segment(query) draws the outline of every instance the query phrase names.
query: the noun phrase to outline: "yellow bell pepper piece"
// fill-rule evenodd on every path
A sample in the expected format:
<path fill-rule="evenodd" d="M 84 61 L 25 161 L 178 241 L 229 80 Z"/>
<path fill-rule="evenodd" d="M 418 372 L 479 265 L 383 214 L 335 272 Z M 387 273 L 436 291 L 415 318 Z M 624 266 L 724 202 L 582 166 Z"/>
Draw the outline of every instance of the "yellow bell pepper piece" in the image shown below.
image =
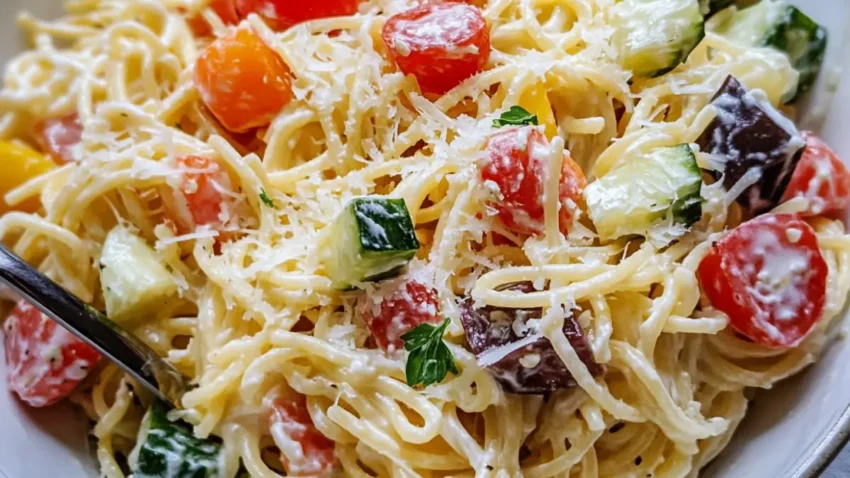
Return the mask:
<path fill-rule="evenodd" d="M 55 163 L 44 155 L 21 143 L 6 141 L 0 141 L 0 183 L 0 213 L 16 210 L 31 212 L 35 211 L 39 205 L 39 199 L 35 197 L 14 206 L 8 205 L 5 200 L 5 195 L 10 191 L 23 184 L 29 180 L 43 174 L 54 167 Z"/>
<path fill-rule="evenodd" d="M 539 124 L 544 126 L 545 134 L 550 141 L 558 134 L 557 125 L 551 104 L 548 99 L 546 88 L 544 84 L 538 83 L 535 86 L 525 91 L 520 97 L 518 106 L 537 116 Z M 507 94 L 507 87 L 502 83 L 493 97 L 493 102 L 503 102 Z M 505 110 L 514 105 L 503 104 Z"/>
<path fill-rule="evenodd" d="M 536 86 L 524 92 L 520 98 L 519 105 L 531 113 L 537 115 L 539 124 L 545 126 L 545 134 L 550 141 L 558 134 L 557 126 L 551 104 L 547 96 L 547 91 L 544 84 L 537 84 Z"/>

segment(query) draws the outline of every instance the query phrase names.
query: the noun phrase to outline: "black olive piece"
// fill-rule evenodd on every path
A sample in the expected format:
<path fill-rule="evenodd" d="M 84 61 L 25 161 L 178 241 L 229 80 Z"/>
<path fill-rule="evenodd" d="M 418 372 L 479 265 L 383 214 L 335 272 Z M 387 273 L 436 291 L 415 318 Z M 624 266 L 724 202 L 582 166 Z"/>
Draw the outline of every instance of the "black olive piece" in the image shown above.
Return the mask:
<path fill-rule="evenodd" d="M 712 104 L 717 111 L 717 116 L 708 126 L 696 141 L 702 151 L 708 153 L 718 161 L 725 164 L 724 172 L 712 171 L 716 180 L 722 178 L 724 186 L 727 190 L 733 186 L 750 170 L 756 168 L 761 172 L 761 178 L 738 197 L 738 201 L 743 207 L 756 214 L 769 210 L 779 204 L 804 148 L 804 142 L 790 120 L 785 120 L 778 111 L 765 101 L 760 101 L 744 88 L 739 81 L 730 75 L 712 99 Z"/>
<path fill-rule="evenodd" d="M 543 394 L 576 386 L 576 382 L 555 351 L 548 339 L 542 337 L 519 349 L 512 351 L 487 368 L 507 392 L 522 394 Z M 472 299 L 468 297 L 461 302 L 461 321 L 465 331 L 467 341 L 474 353 L 479 356 L 490 349 L 519 341 L 527 336 L 528 331 L 517 333 L 514 326 L 517 320 L 520 327 L 526 327 L 529 320 L 542 318 L 542 308 L 516 309 L 489 306 L 474 308 Z M 564 334 L 592 375 L 599 376 L 605 372 L 604 367 L 595 362 L 590 344 L 576 318 L 572 315 L 565 318 L 563 329 Z M 520 282 L 503 286 L 498 289 L 529 293 L 536 290 L 531 282 Z"/>

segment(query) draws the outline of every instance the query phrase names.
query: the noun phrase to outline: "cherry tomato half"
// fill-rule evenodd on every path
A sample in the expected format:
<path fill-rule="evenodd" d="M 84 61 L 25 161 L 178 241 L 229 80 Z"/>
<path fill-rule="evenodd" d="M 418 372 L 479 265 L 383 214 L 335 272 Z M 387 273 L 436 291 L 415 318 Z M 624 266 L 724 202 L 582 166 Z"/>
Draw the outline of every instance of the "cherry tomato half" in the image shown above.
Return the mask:
<path fill-rule="evenodd" d="M 383 27 L 382 37 L 391 58 L 404 74 L 415 76 L 423 92 L 441 94 L 450 90 L 483 69 L 489 59 L 491 47 L 489 30 L 481 11 L 476 7 L 462 3 L 447 2 L 424 4 L 391 17 Z"/>
<path fill-rule="evenodd" d="M 496 209 L 501 220 L 509 230 L 522 234 L 538 234 L 543 232 L 545 227 L 545 216 L 543 200 L 546 165 L 548 161 L 549 142 L 538 128 L 530 126 L 508 129 L 492 136 L 486 148 L 489 159 L 480 172 L 484 185 L 493 184 L 497 187 L 499 198 L 488 203 Z M 559 224 L 562 232 L 566 232 L 572 220 L 573 214 L 578 205 L 587 182 L 581 169 L 566 153 L 563 158 L 559 190 L 559 198 L 561 205 L 559 212 Z"/>
<path fill-rule="evenodd" d="M 250 27 L 242 26 L 213 41 L 196 60 L 195 81 L 204 103 L 225 128 L 234 132 L 244 132 L 250 129 L 268 125 L 293 98 L 289 68 L 275 51 L 268 47 Z"/>
<path fill-rule="evenodd" d="M 62 164 L 74 161 L 73 148 L 80 143 L 82 135 L 82 126 L 76 113 L 61 117 L 48 119 L 40 123 L 35 126 L 36 139 L 43 152 L 49 154 L 57 164 Z"/>
<path fill-rule="evenodd" d="M 194 156 L 182 156 L 177 158 L 177 165 L 183 172 L 183 178 L 181 186 L 177 189 L 172 191 L 171 200 L 166 202 L 166 217 L 176 224 L 179 232 L 184 233 L 192 232 L 199 226 L 210 226 L 215 230 L 220 229 L 223 224 L 222 211 L 227 206 L 230 213 L 233 199 L 221 192 L 233 190 L 231 178 L 218 161 L 206 157 Z"/>
<path fill-rule="evenodd" d="M 316 19 L 352 15 L 356 13 L 361 0 L 320 0 L 304 1 L 282 0 L 236 0 L 238 12 L 244 17 L 252 13 L 256 13 L 263 17 L 272 29 L 282 31 L 296 24 Z"/>
<path fill-rule="evenodd" d="M 749 221 L 735 228 L 714 245 L 709 253 L 699 265 L 697 273 L 702 289 L 713 306 L 728 315 L 731 327 L 754 342 L 769 347 L 792 347 L 798 344 L 807 336 L 821 316 L 824 306 L 827 276 L 827 265 L 820 252 L 814 230 L 805 222 L 790 214 L 767 214 Z"/>
<path fill-rule="evenodd" d="M 796 197 L 803 197 L 810 201 L 809 207 L 802 215 L 809 216 L 846 210 L 850 204 L 850 171 L 827 144 L 811 132 L 803 132 L 802 134 L 806 142 L 806 147 L 800 160 L 796 167 L 783 197 L 784 202 Z"/>
<path fill-rule="evenodd" d="M 52 405 L 71 393 L 76 386 L 84 379 L 102 357 L 96 350 L 73 335 L 28 303 L 21 300 L 12 311 L 3 326 L 6 365 L 9 388 L 19 396 L 21 400 L 34 407 L 42 407 Z"/>
<path fill-rule="evenodd" d="M 377 300 L 367 296 L 360 303 L 358 309 L 365 321 L 377 345 L 382 349 L 391 353 L 403 349 L 404 343 L 400 337 L 423 323 L 438 324 L 443 320 L 440 314 L 440 306 L 437 291 L 432 288 L 415 281 L 408 281 L 391 294 Z"/>
<path fill-rule="evenodd" d="M 270 427 L 272 435 L 282 454 L 281 459 L 288 475 L 319 477 L 328 476 L 335 466 L 336 462 L 334 454 L 335 443 L 323 435 L 315 426 L 309 414 L 304 397 L 299 400 L 288 400 L 280 398 L 274 401 Z"/>

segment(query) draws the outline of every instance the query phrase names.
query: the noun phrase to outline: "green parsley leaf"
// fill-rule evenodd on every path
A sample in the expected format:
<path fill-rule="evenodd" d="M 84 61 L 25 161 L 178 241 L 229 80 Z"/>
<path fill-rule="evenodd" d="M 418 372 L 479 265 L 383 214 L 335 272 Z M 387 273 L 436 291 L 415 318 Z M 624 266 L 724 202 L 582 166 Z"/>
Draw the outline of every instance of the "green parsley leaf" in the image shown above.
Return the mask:
<path fill-rule="evenodd" d="M 421 324 L 401 337 L 404 342 L 405 349 L 410 351 L 406 366 L 406 378 L 408 385 L 413 386 L 421 384 L 425 387 L 442 381 L 449 372 L 457 375 L 458 371 L 453 355 L 443 340 L 443 335 L 450 321 L 447 317 L 441 325 Z"/>
<path fill-rule="evenodd" d="M 277 208 L 274 202 L 269 196 L 265 190 L 265 189 L 261 188 L 260 198 L 263 203 L 267 206 L 274 209 L 278 209 Z"/>
<path fill-rule="evenodd" d="M 500 118 L 493 120 L 492 124 L 494 128 L 499 128 L 503 126 L 510 125 L 522 126 L 525 125 L 537 125 L 539 124 L 537 116 L 532 114 L 520 106 L 512 106 L 509 110 L 501 114 Z"/>

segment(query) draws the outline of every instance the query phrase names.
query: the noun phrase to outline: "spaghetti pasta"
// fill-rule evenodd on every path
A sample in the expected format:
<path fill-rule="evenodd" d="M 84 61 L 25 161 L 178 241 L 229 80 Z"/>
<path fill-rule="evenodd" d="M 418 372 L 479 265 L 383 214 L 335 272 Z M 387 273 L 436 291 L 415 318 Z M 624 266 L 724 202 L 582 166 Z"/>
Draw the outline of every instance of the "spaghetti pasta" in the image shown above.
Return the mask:
<path fill-rule="evenodd" d="M 694 143 L 716 115 L 709 101 L 729 74 L 777 105 L 799 76 L 784 54 L 767 48 L 744 48 L 709 30 L 681 66 L 658 78 L 634 78 L 617 63 L 610 32 L 615 0 L 493 0 L 482 2 L 493 48 L 487 68 L 437 98 L 420 94 L 415 79 L 394 70 L 383 56 L 379 30 L 388 17 L 414 6 L 413 0 L 367 0 L 355 15 L 314 20 L 277 32 L 254 14 L 243 20 L 292 69 L 294 100 L 265 128 L 239 135 L 225 130 L 205 107 L 193 77 L 196 56 L 212 39 L 193 35 L 183 12 L 200 12 L 216 38 L 232 29 L 208 6 L 175 0 L 67 0 L 65 17 L 48 21 L 21 14 L 19 24 L 34 44 L 7 64 L 0 100 L 0 138 L 26 141 L 38 120 L 76 113 L 84 130 L 73 162 L 31 180 L 5 195 L 10 206 L 39 197 L 40 213 L 12 212 L 0 218 L 0 234 L 15 252 L 89 303 L 103 305 L 97 265 L 107 233 L 118 223 L 131 228 L 150 243 L 179 286 L 178 297 L 134 328 L 135 333 L 195 383 L 173 416 L 191 423 L 198 437 L 219 436 L 223 444 L 222 476 L 235 476 L 240 468 L 259 478 L 284 474 L 277 450 L 287 446 L 268 426 L 268 404 L 279 396 L 303 396 L 314 427 L 334 444 L 338 472 L 346 476 L 692 477 L 725 447 L 747 409 L 747 388 L 768 388 L 814 361 L 825 346 L 850 290 L 850 242 L 840 221 L 811 219 L 828 270 L 825 309 L 814 331 L 797 348 L 769 349 L 734 334 L 724 313 L 707 305 L 696 271 L 715 241 L 742 221 L 741 209 L 719 184 L 703 186 L 703 219 L 675 240 L 601 241 L 584 214 L 574 216 L 566 236 L 559 226 L 559 171 L 570 158 L 590 176 L 601 177 L 630 157 L 662 147 Z M 370 345 L 369 331 L 354 306 L 360 293 L 335 290 L 320 261 L 330 225 L 349 200 L 374 193 L 405 200 L 422 246 L 406 274 L 433 287 L 449 323 L 446 340 L 460 371 L 438 384 L 413 388 L 405 382 L 405 353 L 388 354 Z M 476 173 L 495 117 L 542 90 L 552 116 L 543 192 L 544 233 L 527 238 L 512 231 L 487 210 L 487 188 Z M 545 396 L 508 394 L 466 346 L 458 298 L 469 295 L 480 306 L 542 310 L 539 327 L 577 386 Z M 83 384 L 72 397 L 92 419 L 102 475 L 123 478 L 149 397 L 111 364 Z M 224 211 L 226 227 L 180 230 L 167 222 L 168 194 L 187 173 L 176 161 L 183 154 L 215 158 L 234 180 L 219 192 L 242 207 Z M 563 332 L 565 314 L 574 313 L 587 336 L 596 362 L 607 367 L 604 375 L 595 377 Z M 503 287 L 523 280 L 536 283 L 539 290 L 521 295 Z M 381 284 L 365 286 L 368 294 L 382 294 Z M 699 152 L 699 165 L 709 168 L 709 157 Z"/>

